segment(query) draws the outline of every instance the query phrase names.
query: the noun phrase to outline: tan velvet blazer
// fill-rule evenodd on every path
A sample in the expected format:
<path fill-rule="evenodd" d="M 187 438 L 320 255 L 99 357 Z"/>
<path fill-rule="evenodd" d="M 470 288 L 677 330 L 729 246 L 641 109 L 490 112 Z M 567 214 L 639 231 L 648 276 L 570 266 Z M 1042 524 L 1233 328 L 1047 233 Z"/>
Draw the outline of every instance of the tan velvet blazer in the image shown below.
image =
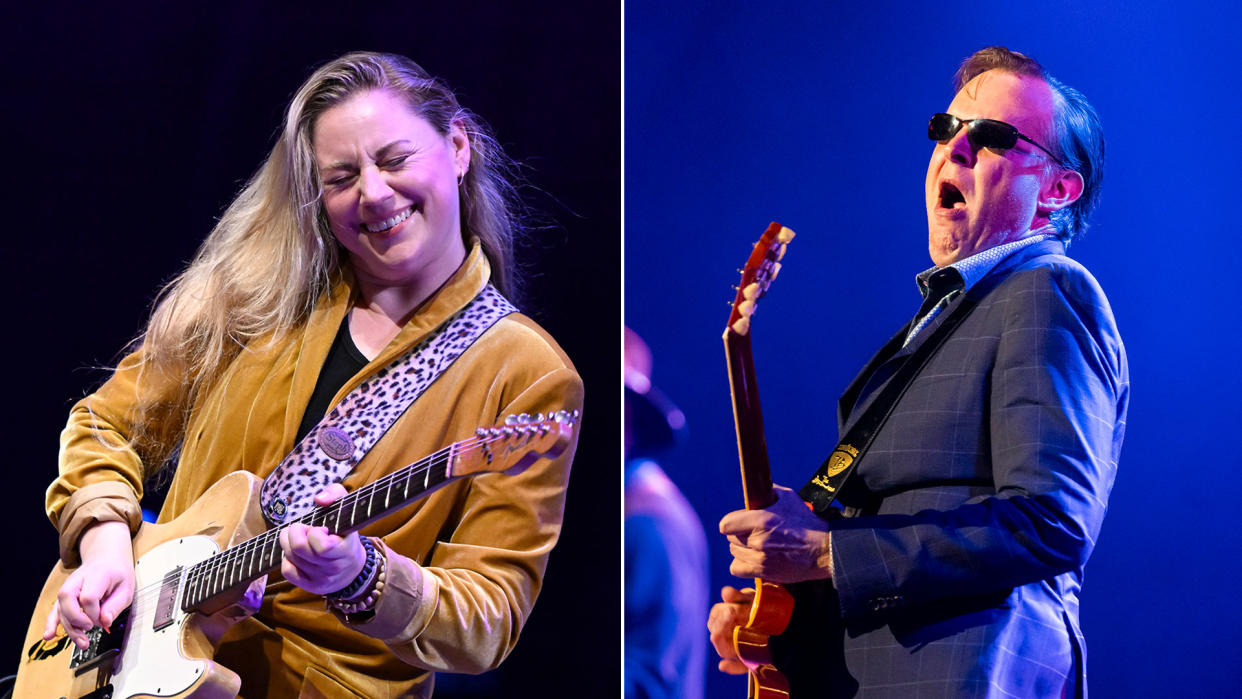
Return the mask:
<path fill-rule="evenodd" d="M 242 696 L 421 696 L 430 692 L 433 671 L 478 673 L 496 667 L 513 647 L 538 594 L 549 553 L 559 536 L 574 445 L 557 459 L 541 461 L 519 475 L 487 474 L 453 483 L 419 502 L 364 529 L 363 534 L 381 537 L 390 550 L 388 580 L 372 621 L 353 627 L 325 609 L 324 600 L 271 575 L 260 613 L 234 626 L 224 637 L 215 658 L 243 676 Z M 186 421 L 164 413 L 150 429 L 183 432 L 182 453 L 159 520 L 173 520 L 220 478 L 237 468 L 265 477 L 294 446 L 294 436 L 333 338 L 353 300 L 353 286 L 347 279 L 318 305 L 304 329 L 245 350 L 193 407 Z M 527 317 L 515 313 L 498 322 L 466 352 L 402 416 L 343 483 L 351 490 L 513 414 L 582 408 L 582 380 L 555 341 Z M 78 537 L 95 520 L 124 520 L 137 529 L 142 482 L 154 467 L 129 445 L 138 398 L 155 399 L 176 379 L 139 372 L 140 357 L 132 354 L 97 392 L 75 404 L 61 441 L 60 476 L 47 491 L 47 512 L 61 532 L 61 552 L 67 564 L 76 563 Z M 340 390 L 334 402 L 407 349 L 474 297 L 490 277 L 488 263 L 476 245 L 454 277 L 416 314 L 388 347 Z"/>

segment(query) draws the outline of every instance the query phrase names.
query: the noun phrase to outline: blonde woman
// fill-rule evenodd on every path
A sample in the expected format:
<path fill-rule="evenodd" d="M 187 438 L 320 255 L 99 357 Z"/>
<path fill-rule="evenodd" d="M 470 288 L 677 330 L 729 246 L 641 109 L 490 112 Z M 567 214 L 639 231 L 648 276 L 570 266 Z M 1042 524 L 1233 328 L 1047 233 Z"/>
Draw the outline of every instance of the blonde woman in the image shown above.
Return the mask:
<path fill-rule="evenodd" d="M 47 512 L 59 530 L 62 562 L 75 568 L 61 589 L 43 635 L 50 639 L 62 630 L 81 647 L 91 626 L 109 627 L 135 595 L 131 537 L 138 527 L 144 482 L 175 452 L 178 461 L 159 522 L 181 516 L 215 483 L 236 469 L 267 477 L 334 404 L 417 345 L 491 285 L 506 295 L 514 291 L 511 239 L 519 226 L 508 161 L 479 119 L 459 105 L 453 93 L 407 58 L 387 54 L 351 53 L 320 67 L 294 95 L 272 154 L 222 217 L 188 268 L 167 288 L 138 344 L 101 388 L 75 405 L 62 436 L 61 474 L 48 491 Z M 449 484 L 412 506 L 345 537 L 295 523 L 279 535 L 284 562 L 265 587 L 250 586 L 258 611 L 218 630 L 213 658 L 241 676 L 240 696 L 429 696 L 434 671 L 478 673 L 496 666 L 512 648 L 538 594 L 547 557 L 559 534 L 573 445 L 558 458 L 542 460 L 519 474 L 489 473 Z M 511 313 L 485 330 L 391 426 L 346 479 L 314 497 L 321 506 L 511 414 L 577 410 L 583 401 L 581 379 L 553 339 L 521 313 Z"/>

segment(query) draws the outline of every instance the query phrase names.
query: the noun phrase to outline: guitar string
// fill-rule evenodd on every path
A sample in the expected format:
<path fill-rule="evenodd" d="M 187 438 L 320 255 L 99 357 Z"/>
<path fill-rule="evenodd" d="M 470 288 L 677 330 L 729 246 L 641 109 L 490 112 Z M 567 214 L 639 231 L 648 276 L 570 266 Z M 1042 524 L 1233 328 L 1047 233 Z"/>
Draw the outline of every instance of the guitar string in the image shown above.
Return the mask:
<path fill-rule="evenodd" d="M 444 464 L 455 446 L 459 453 L 469 453 L 496 442 L 513 438 L 515 434 L 490 434 L 484 437 L 474 437 L 446 446 L 415 462 L 356 490 L 331 505 L 314 510 L 297 519 L 266 531 L 224 551 L 191 565 L 179 590 L 184 590 L 194 585 L 204 583 L 221 572 L 220 568 L 230 565 L 247 554 L 255 552 L 280 559 L 279 547 L 272 547 L 273 540 L 278 541 L 280 531 L 295 523 L 312 524 L 312 520 L 324 521 L 335 515 L 339 522 L 339 513 L 346 505 L 355 506 L 365 497 L 370 498 L 382 488 L 389 488 L 400 480 L 406 480 L 402 488 L 408 488 L 414 477 L 426 475 L 432 468 Z M 154 596 L 157 600 L 167 577 L 143 587 L 135 592 L 133 604 L 146 603 Z M 527 436 L 534 438 L 551 430 L 550 424 L 538 423 L 539 429 L 528 432 Z"/>

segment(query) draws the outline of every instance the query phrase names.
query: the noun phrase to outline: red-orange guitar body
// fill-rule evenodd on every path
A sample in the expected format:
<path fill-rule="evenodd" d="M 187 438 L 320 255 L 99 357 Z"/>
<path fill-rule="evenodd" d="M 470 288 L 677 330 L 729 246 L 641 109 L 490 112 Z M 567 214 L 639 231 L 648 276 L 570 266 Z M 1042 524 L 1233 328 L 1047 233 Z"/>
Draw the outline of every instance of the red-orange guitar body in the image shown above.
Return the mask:
<path fill-rule="evenodd" d="M 758 299 L 764 294 L 780 268 L 779 261 L 794 233 L 780 224 L 771 223 L 755 246 L 746 264 L 723 338 L 726 350 L 746 509 L 763 509 L 775 501 L 771 479 L 749 333 L 750 319 Z M 747 623 L 733 630 L 734 651 L 749 670 L 749 699 L 775 699 L 789 696 L 789 682 L 773 664 L 768 642 L 769 638 L 785 632 L 793 610 L 793 599 L 789 592 L 776 583 L 755 579 L 755 594 Z"/>

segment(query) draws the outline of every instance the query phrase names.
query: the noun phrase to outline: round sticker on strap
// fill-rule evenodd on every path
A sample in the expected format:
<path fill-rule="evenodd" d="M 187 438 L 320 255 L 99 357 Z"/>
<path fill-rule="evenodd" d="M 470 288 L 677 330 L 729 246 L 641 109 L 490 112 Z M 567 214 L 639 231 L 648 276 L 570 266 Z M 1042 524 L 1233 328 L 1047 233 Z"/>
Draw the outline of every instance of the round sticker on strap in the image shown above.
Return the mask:
<path fill-rule="evenodd" d="M 355 446 L 349 435 L 341 428 L 334 426 L 329 426 L 319 431 L 317 446 L 328 456 L 337 461 L 346 461 L 353 455 Z"/>

